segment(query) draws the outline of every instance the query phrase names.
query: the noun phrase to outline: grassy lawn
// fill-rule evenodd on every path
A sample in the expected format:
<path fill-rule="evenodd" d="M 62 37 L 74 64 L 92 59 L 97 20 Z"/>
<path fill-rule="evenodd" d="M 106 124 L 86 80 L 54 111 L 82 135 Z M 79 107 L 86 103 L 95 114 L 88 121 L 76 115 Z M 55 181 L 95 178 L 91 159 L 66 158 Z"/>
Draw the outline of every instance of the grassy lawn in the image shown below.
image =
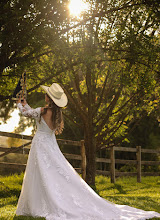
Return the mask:
<path fill-rule="evenodd" d="M 100 176 L 96 176 L 96 190 L 99 195 L 108 200 L 118 204 L 124 204 L 128 205 L 145 210 L 149 211 L 150 210 L 160 212 L 160 177 L 142 177 L 142 183 L 137 183 L 135 177 L 130 177 L 121 178 L 117 179 L 115 184 L 110 183 L 110 179 L 106 177 Z M 21 188 L 23 178 L 23 174 L 20 175 L 14 175 L 6 177 L 0 176 L 0 219 L 8 220 L 12 219 L 17 220 L 22 220 L 20 219 L 29 220 L 34 219 L 41 220 L 45 218 L 20 217 L 15 216 L 16 207 Z M 156 220 L 159 218 L 153 218 Z"/>

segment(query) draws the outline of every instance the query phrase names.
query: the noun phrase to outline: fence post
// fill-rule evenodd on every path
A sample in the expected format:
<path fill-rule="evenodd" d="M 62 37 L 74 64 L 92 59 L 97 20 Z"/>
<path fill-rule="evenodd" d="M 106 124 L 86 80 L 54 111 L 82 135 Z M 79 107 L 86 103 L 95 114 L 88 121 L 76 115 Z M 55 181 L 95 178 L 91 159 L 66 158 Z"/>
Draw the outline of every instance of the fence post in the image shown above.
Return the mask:
<path fill-rule="evenodd" d="M 85 149 L 84 140 L 81 140 L 81 155 L 82 159 L 81 163 L 82 177 L 85 181 L 86 178 L 86 158 Z"/>
<path fill-rule="evenodd" d="M 136 152 L 137 158 L 137 182 L 141 182 L 141 146 L 136 146 L 137 150 L 137 154 Z"/>
<path fill-rule="evenodd" d="M 110 166 L 111 178 L 111 183 L 115 183 L 115 153 L 114 146 L 110 148 L 110 156 L 111 164 L 110 162 L 111 168 Z"/>

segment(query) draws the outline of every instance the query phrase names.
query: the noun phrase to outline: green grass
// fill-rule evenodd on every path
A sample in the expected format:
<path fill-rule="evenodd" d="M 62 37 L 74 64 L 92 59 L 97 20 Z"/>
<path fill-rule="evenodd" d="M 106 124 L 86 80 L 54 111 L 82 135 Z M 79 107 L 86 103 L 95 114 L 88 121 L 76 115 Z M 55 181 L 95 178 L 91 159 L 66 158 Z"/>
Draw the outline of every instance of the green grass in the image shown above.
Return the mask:
<path fill-rule="evenodd" d="M 137 183 L 135 177 L 129 177 L 121 178 L 117 179 L 115 184 L 110 183 L 110 179 L 106 177 L 100 176 L 96 176 L 96 192 L 102 197 L 112 202 L 119 204 L 124 204 L 145 210 L 150 211 L 148 210 L 160 212 L 160 177 L 142 177 L 142 183 Z M 45 218 L 22 217 L 15 216 L 16 207 L 21 188 L 23 177 L 23 173 L 20 175 L 14 175 L 6 177 L 0 176 L 0 219 L 8 220 L 12 219 L 17 220 L 30 220 L 34 219 L 41 220 Z M 152 218 L 157 220 L 159 218 Z"/>
<path fill-rule="evenodd" d="M 131 177 L 119 178 L 117 179 L 115 184 L 111 183 L 109 178 L 101 176 L 97 176 L 99 177 L 96 177 L 96 190 L 99 195 L 104 198 L 112 202 L 119 204 L 128 205 L 133 207 L 142 209 L 148 211 L 153 211 L 160 212 L 160 177 L 142 177 L 142 179 L 141 183 L 137 183 L 136 179 L 135 177 Z M 160 219 L 160 218 L 152 218 L 155 219 Z"/>

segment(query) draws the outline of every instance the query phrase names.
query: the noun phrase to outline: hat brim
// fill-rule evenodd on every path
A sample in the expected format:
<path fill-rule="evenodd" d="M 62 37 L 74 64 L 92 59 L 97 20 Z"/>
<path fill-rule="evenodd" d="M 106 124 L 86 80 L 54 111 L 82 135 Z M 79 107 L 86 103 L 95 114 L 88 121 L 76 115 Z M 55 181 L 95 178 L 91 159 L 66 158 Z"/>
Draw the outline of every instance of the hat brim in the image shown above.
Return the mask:
<path fill-rule="evenodd" d="M 54 102 L 58 107 L 65 107 L 67 105 L 68 101 L 67 96 L 64 94 L 66 93 L 62 94 L 62 95 L 60 99 L 56 99 L 49 91 L 49 87 L 47 86 L 41 85 L 40 87 L 43 89 Z"/>

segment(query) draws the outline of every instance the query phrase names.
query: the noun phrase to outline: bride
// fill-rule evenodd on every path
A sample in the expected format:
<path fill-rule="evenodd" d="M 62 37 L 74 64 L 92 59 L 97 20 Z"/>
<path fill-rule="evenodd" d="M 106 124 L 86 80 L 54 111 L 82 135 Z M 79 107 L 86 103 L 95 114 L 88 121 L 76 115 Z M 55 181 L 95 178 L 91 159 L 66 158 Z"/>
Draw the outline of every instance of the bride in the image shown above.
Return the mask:
<path fill-rule="evenodd" d="M 49 87 L 45 86 L 41 86 L 46 93 L 45 100 L 48 104 L 47 107 L 32 109 L 25 101 L 21 102 L 21 96 L 17 102 L 17 105 L 23 116 L 36 118 L 37 131 L 33 139 L 24 176 L 22 188 L 17 207 L 16 214 L 18 215 L 38 217 L 44 217 L 48 220 L 130 220 L 147 219 L 155 217 L 160 217 L 160 214 L 153 211 L 145 211 L 124 205 L 117 205 L 106 200 L 97 195 L 85 182 L 77 173 L 65 158 L 59 148 L 56 139 L 55 134 L 60 134 L 63 129 L 63 121 L 61 107 L 67 106 L 67 98 L 63 90 L 59 84 L 54 83 Z"/>

